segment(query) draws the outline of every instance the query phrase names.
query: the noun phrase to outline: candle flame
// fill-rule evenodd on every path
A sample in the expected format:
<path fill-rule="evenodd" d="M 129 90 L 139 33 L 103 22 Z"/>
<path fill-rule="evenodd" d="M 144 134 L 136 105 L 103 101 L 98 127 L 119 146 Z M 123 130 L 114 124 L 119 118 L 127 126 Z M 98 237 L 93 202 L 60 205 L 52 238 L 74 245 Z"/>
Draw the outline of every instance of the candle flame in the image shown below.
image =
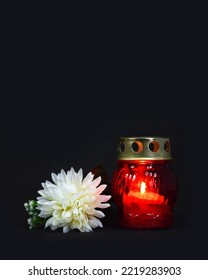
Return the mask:
<path fill-rule="evenodd" d="M 142 182 L 141 184 L 140 191 L 141 193 L 145 193 L 146 186 L 145 182 Z"/>

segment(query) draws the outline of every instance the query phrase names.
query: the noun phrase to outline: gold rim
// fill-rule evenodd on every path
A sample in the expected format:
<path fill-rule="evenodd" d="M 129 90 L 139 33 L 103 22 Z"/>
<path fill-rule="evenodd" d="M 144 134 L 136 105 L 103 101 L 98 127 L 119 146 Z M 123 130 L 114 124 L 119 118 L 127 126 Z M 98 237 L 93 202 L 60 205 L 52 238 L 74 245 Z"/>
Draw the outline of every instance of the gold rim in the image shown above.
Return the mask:
<path fill-rule="evenodd" d="M 161 137 L 147 137 L 141 136 L 143 137 L 120 137 L 118 141 L 117 147 L 118 153 L 118 159 L 121 160 L 136 160 L 134 159 L 143 160 L 170 160 L 172 159 L 170 146 L 170 140 L 169 138 Z"/>

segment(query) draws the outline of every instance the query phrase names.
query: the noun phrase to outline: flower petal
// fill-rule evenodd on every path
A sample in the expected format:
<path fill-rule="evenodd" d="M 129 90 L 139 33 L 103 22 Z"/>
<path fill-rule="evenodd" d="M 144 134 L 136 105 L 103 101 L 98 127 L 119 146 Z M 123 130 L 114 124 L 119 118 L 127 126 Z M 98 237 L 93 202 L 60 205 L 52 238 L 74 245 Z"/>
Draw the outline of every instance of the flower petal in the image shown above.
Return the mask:
<path fill-rule="evenodd" d="M 100 218 L 101 218 L 105 217 L 104 213 L 101 211 L 95 210 L 94 212 L 94 216 Z"/>
<path fill-rule="evenodd" d="M 64 182 L 63 181 L 62 186 L 70 193 L 77 193 L 77 190 L 76 185 L 72 184 L 69 185 Z"/>
<path fill-rule="evenodd" d="M 81 167 L 79 171 L 78 172 L 79 179 L 80 181 L 80 185 L 83 179 L 83 171 Z"/>
<path fill-rule="evenodd" d="M 55 173 L 51 173 L 52 180 L 53 180 L 56 185 L 57 183 L 57 175 Z"/>
<path fill-rule="evenodd" d="M 104 209 L 110 207 L 110 204 L 108 203 L 101 203 L 98 207 L 102 209 Z"/>
<path fill-rule="evenodd" d="M 90 183 L 90 186 L 94 188 L 95 188 L 99 185 L 101 181 L 101 177 L 100 176 L 98 177 Z"/>
<path fill-rule="evenodd" d="M 100 202 L 107 202 L 111 197 L 111 195 L 100 195 L 98 199 L 99 199 Z"/>
<path fill-rule="evenodd" d="M 98 227 L 98 225 L 92 218 L 90 221 L 89 219 L 89 225 L 92 227 L 90 228 L 94 228 L 93 229 Z"/>
<path fill-rule="evenodd" d="M 98 218 L 94 217 L 93 217 L 90 219 L 92 223 L 93 220 L 93 224 L 94 222 L 97 226 L 102 227 L 103 227 L 102 223 L 101 222 Z"/>
<path fill-rule="evenodd" d="M 82 184 L 82 188 L 84 188 L 84 187 L 89 185 L 90 181 L 91 183 L 94 177 L 94 176 L 90 171 L 84 179 L 83 178 Z"/>
<path fill-rule="evenodd" d="M 100 185 L 97 189 L 96 192 L 97 195 L 101 194 L 106 188 L 108 186 L 105 184 Z"/>
<path fill-rule="evenodd" d="M 63 226 L 63 233 L 66 233 L 70 231 L 72 229 L 68 226 L 70 225 L 67 225 Z"/>

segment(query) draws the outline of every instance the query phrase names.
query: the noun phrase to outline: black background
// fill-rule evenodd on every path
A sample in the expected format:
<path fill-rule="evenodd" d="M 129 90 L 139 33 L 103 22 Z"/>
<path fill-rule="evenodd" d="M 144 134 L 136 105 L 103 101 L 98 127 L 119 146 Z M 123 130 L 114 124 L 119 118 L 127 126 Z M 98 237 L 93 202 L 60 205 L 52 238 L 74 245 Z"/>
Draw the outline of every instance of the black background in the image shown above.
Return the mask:
<path fill-rule="evenodd" d="M 5 62 L 2 67 L 1 83 L 2 87 L 1 118 L 1 146 L 0 157 L 2 178 L 0 191 L 1 199 L 1 242 L 0 259 L 7 259 L 207 259 L 207 213 L 206 152 L 207 148 L 206 137 L 206 115 L 205 91 L 202 84 L 204 78 L 201 70 L 203 62 L 201 55 L 201 38 L 193 20 L 178 26 L 174 23 L 167 26 L 163 23 L 158 27 L 142 25 L 135 30 L 116 24 L 109 27 L 105 25 L 93 30 L 82 22 L 81 27 L 76 21 L 66 33 L 47 23 L 39 28 L 36 24 L 28 26 L 24 21 L 20 28 L 12 24 L 10 29 L 5 31 L 4 49 L 2 56 Z M 103 163 L 110 179 L 116 167 L 116 141 L 121 136 L 138 136 L 162 136 L 170 138 L 173 158 L 172 165 L 179 181 L 179 197 L 174 209 L 174 226 L 170 229 L 150 231 L 129 230 L 118 228 L 115 205 L 105 211 L 106 217 L 102 219 L 104 227 L 100 229 L 95 229 L 93 233 L 82 233 L 75 231 L 64 235 L 60 229 L 55 232 L 41 229 L 29 231 L 27 223 L 28 217 L 23 205 L 27 200 L 35 198 L 42 182 L 49 180 L 51 172 L 58 173 L 63 168 L 66 172 L 73 166 L 76 171 L 82 167 L 86 175 L 96 164 Z"/>

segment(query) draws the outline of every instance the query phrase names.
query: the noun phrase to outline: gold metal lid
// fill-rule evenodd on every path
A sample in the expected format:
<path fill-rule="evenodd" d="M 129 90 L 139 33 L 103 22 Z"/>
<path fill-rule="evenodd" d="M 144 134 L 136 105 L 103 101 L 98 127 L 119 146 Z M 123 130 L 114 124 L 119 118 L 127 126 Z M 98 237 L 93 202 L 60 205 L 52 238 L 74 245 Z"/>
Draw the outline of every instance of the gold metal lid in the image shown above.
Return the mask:
<path fill-rule="evenodd" d="M 117 149 L 118 151 L 118 159 L 121 160 L 171 160 L 172 158 L 170 148 L 170 142 L 169 138 L 157 137 L 120 137 L 118 141 Z"/>

